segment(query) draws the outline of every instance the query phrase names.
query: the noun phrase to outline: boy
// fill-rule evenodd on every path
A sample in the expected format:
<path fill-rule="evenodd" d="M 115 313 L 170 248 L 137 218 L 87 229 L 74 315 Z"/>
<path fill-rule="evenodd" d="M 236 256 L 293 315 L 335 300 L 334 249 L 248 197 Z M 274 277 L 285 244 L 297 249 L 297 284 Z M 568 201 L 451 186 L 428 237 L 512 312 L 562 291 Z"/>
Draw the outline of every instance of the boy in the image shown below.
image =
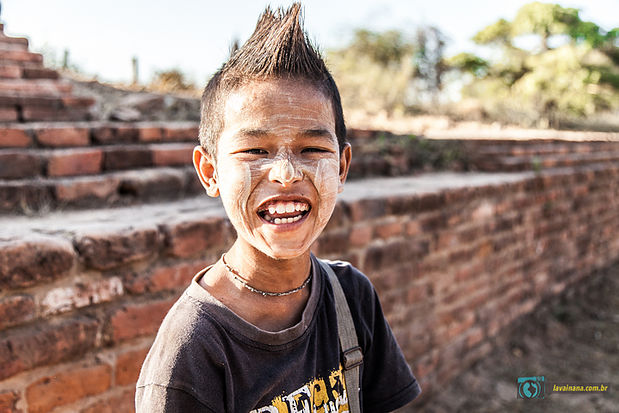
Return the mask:
<path fill-rule="evenodd" d="M 136 400 L 137 412 L 348 412 L 350 397 L 359 396 L 363 412 L 389 412 L 413 400 L 421 392 L 385 320 L 374 289 L 367 278 L 347 262 L 330 262 L 326 268 L 310 252 L 310 246 L 326 225 L 335 207 L 337 193 L 342 191 L 351 159 L 337 86 L 314 48 L 307 41 L 300 22 L 300 4 L 294 4 L 288 11 L 265 9 L 252 36 L 210 80 L 203 94 L 199 146 L 194 149 L 193 160 L 198 175 L 209 196 L 220 197 L 238 238 L 217 263 L 202 270 L 166 316 L 143 366 L 137 386 Z M 337 306 L 344 301 L 348 304 L 364 363 L 350 371 L 362 372 L 357 395 L 349 388 L 348 355 L 341 351 L 338 334 L 343 334 Z M 341 285 L 346 298 L 338 301 L 335 284 Z"/>

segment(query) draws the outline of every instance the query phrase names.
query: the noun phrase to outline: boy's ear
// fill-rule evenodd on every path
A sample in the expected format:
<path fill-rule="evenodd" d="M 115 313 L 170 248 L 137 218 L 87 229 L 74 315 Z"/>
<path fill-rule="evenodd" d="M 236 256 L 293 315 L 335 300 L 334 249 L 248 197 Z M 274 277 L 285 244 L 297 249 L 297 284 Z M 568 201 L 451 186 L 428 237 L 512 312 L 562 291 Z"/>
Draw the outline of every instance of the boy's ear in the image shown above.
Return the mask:
<path fill-rule="evenodd" d="M 212 197 L 216 197 L 219 196 L 219 191 L 215 166 L 215 163 L 213 159 L 205 150 L 205 149 L 198 145 L 193 149 L 193 163 L 198 176 L 208 195 Z"/>
<path fill-rule="evenodd" d="M 352 155 L 352 151 L 350 143 L 346 143 L 340 154 L 340 160 L 339 177 L 340 183 L 338 189 L 338 193 L 342 192 L 344 188 L 344 184 L 346 180 L 350 165 Z"/>

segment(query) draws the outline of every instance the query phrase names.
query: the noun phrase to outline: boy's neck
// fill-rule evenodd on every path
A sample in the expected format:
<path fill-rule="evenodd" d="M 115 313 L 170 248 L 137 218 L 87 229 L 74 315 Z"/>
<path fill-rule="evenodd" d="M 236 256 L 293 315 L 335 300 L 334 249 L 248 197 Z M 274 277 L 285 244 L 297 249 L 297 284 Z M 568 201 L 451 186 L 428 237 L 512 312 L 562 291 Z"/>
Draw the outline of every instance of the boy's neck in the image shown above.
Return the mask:
<path fill-rule="evenodd" d="M 311 292 L 311 285 L 315 280 L 299 291 L 289 295 L 275 297 L 262 295 L 251 291 L 244 287 L 230 275 L 220 259 L 200 280 L 199 284 L 212 295 L 243 319 L 259 328 L 269 331 L 278 331 L 291 327 L 300 321 Z M 299 256 L 289 260 L 276 260 L 256 250 L 244 248 L 238 240 L 226 254 L 226 263 L 240 273 L 250 286 L 263 291 L 274 292 L 288 291 L 299 287 L 307 278 L 311 269 L 310 250 Z"/>
<path fill-rule="evenodd" d="M 248 284 L 257 289 L 269 292 L 280 292 L 289 291 L 302 285 L 308 276 L 311 267 L 310 252 L 309 250 L 296 257 L 289 259 L 275 259 L 248 245 L 241 240 L 237 240 L 225 255 L 226 263 L 236 270 Z"/>

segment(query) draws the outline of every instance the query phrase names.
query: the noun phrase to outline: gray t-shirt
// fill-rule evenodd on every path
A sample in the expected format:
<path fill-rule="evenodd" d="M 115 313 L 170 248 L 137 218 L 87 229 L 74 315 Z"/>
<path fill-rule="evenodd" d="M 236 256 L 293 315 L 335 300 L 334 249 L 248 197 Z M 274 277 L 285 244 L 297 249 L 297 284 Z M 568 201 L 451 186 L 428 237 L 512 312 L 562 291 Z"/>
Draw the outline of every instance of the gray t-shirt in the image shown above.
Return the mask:
<path fill-rule="evenodd" d="M 260 329 L 242 319 L 197 284 L 206 270 L 198 273 L 188 288 L 167 314 L 141 370 L 136 393 L 136 413 L 179 412 L 250 412 L 254 413 L 331 412 L 348 411 L 347 398 L 342 372 L 334 297 L 328 278 L 312 254 L 312 279 L 310 296 L 299 323 L 283 331 L 271 332 Z M 345 261 L 328 262 L 338 278 L 346 295 L 364 357 L 361 373 L 361 405 L 364 412 L 388 412 L 402 406 L 415 398 L 420 392 L 420 388 L 404 358 L 383 315 L 375 290 L 365 275 Z"/>

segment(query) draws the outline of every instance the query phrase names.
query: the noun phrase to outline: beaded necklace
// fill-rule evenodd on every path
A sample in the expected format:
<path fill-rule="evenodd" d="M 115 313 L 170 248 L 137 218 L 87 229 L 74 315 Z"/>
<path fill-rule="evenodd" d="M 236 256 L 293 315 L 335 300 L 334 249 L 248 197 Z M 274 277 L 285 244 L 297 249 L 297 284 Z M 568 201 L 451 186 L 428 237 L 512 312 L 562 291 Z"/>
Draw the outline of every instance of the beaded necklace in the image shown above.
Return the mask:
<path fill-rule="evenodd" d="M 232 275 L 233 279 L 239 283 L 245 288 L 255 293 L 263 295 L 263 296 L 278 297 L 290 295 L 300 291 L 306 287 L 311 280 L 312 276 L 312 270 L 303 283 L 300 286 L 290 290 L 282 292 L 270 292 L 261 290 L 251 286 L 244 277 L 240 275 L 238 271 L 230 266 L 225 260 L 225 254 L 222 254 L 222 262 L 226 268 L 228 272 Z"/>

